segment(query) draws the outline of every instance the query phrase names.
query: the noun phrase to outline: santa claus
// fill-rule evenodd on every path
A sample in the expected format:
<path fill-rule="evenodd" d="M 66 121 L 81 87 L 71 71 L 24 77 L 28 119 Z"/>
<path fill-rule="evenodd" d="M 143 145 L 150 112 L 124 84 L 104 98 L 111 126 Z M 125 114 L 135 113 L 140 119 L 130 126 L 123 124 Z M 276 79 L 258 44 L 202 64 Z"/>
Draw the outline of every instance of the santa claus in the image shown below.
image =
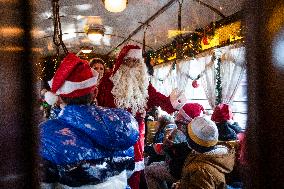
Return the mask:
<path fill-rule="evenodd" d="M 135 171 L 129 179 L 129 184 L 132 189 L 138 189 L 139 187 L 141 171 L 144 169 L 144 160 L 143 156 L 144 146 L 144 139 L 145 129 L 144 118 L 145 112 L 155 106 L 159 106 L 168 113 L 171 113 L 181 108 L 186 100 L 182 94 L 182 93 L 176 90 L 172 92 L 170 96 L 168 97 L 156 91 L 149 81 L 149 76 L 147 72 L 147 69 L 142 56 L 142 50 L 139 46 L 133 45 L 128 45 L 123 47 L 118 56 L 112 72 L 104 75 L 98 87 L 98 98 L 97 96 L 98 105 L 106 107 L 113 107 L 120 108 L 130 111 L 139 123 L 139 139 L 134 147 L 135 155 Z"/>

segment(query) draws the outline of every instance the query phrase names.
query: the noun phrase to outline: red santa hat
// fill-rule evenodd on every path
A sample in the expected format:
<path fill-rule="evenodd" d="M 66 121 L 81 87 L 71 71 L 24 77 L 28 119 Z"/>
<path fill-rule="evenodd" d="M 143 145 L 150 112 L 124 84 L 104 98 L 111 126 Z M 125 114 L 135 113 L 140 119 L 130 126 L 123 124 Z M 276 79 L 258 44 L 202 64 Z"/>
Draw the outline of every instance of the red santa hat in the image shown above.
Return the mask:
<path fill-rule="evenodd" d="M 186 122 L 189 122 L 196 117 L 200 116 L 204 113 L 204 109 L 203 106 L 197 103 L 186 103 L 179 111 L 179 113 L 183 118 Z"/>
<path fill-rule="evenodd" d="M 63 97 L 72 98 L 80 97 L 88 94 L 92 91 L 95 86 L 97 82 L 98 74 L 97 72 L 91 69 L 88 62 L 77 57 L 75 54 L 69 53 L 62 61 L 53 78 L 49 83 L 51 88 L 51 92 L 47 92 L 45 95 L 45 99 L 48 103 L 52 105 L 56 99 L 52 93 L 59 95 Z"/>
<path fill-rule="evenodd" d="M 211 117 L 211 120 L 218 123 L 227 122 L 225 121 L 231 120 L 233 119 L 233 115 L 231 107 L 227 104 L 221 104 L 217 105 L 214 109 L 213 113 Z"/>
<path fill-rule="evenodd" d="M 123 62 L 124 59 L 127 58 L 132 58 L 141 59 L 143 58 L 142 53 L 142 49 L 137 45 L 127 45 L 123 47 L 120 52 L 116 60 L 116 62 L 114 66 L 113 74 L 117 71 Z"/>

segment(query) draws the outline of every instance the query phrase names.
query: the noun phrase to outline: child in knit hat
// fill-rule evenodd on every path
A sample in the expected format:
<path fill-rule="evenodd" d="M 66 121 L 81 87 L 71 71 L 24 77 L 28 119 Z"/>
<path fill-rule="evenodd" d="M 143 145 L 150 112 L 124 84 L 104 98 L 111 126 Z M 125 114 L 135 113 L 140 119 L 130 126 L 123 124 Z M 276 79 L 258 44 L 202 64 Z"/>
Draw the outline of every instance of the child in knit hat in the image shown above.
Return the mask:
<path fill-rule="evenodd" d="M 188 156 L 184 164 L 182 172 L 182 176 L 181 180 L 173 185 L 173 188 L 177 189 L 200 188 L 226 188 L 225 174 L 231 172 L 234 166 L 235 151 L 232 147 L 228 146 L 221 145 L 217 145 L 218 139 L 218 130 L 215 123 L 207 117 L 196 117 L 189 123 L 188 128 L 188 142 L 190 146 L 194 150 Z"/>

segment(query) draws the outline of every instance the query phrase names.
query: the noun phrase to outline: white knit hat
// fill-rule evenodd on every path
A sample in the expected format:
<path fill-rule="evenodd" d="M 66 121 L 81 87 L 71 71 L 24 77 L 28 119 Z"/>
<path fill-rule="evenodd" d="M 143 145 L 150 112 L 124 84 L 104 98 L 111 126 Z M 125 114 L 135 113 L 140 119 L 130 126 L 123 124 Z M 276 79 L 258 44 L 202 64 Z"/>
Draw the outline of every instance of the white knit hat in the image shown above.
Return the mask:
<path fill-rule="evenodd" d="M 209 117 L 205 116 L 203 117 L 197 117 L 192 120 L 188 125 L 189 145 L 195 150 L 202 153 L 205 152 L 209 151 L 214 148 L 218 141 L 218 130 L 216 125 Z"/>

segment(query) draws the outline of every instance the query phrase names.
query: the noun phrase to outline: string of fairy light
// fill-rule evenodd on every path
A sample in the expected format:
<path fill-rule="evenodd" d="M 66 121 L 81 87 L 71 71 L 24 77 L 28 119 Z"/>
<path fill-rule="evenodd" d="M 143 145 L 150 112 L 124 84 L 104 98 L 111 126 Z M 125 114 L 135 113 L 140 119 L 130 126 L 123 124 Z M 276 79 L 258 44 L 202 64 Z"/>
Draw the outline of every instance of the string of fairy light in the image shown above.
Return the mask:
<path fill-rule="evenodd" d="M 208 49 L 217 48 L 230 45 L 240 41 L 244 42 L 244 35 L 243 33 L 244 27 L 241 21 L 235 21 L 228 24 L 218 24 L 218 28 L 214 22 L 209 26 L 204 29 L 197 29 L 195 33 L 192 33 L 182 38 L 177 38 L 171 43 L 162 47 L 156 51 L 148 51 L 148 55 L 151 59 L 151 64 L 152 66 L 171 61 L 178 59 L 187 59 L 193 57 L 198 54 Z"/>
<path fill-rule="evenodd" d="M 58 67 L 61 60 L 61 58 L 56 58 L 56 56 L 48 56 L 44 58 L 43 59 L 43 60 L 36 63 L 36 67 L 37 67 L 39 71 L 38 70 L 39 74 L 37 76 L 38 79 L 41 80 L 50 79 L 55 73 Z"/>
<path fill-rule="evenodd" d="M 60 56 L 58 58 L 54 55 L 55 56 L 47 56 L 45 57 L 40 61 L 35 64 L 36 65 L 38 74 L 37 75 L 37 79 L 42 80 L 42 81 L 48 79 L 50 80 L 52 78 L 56 71 L 60 63 L 63 58 L 64 57 Z M 91 53 L 87 55 L 86 54 L 80 55 L 80 58 L 85 60 L 89 61 L 93 58 L 97 57 L 99 55 Z M 106 66 L 106 67 L 110 67 L 114 62 L 115 59 L 113 58 L 109 58 L 108 61 L 104 61 L 107 63 Z M 101 58 L 105 60 L 107 58 Z"/>

